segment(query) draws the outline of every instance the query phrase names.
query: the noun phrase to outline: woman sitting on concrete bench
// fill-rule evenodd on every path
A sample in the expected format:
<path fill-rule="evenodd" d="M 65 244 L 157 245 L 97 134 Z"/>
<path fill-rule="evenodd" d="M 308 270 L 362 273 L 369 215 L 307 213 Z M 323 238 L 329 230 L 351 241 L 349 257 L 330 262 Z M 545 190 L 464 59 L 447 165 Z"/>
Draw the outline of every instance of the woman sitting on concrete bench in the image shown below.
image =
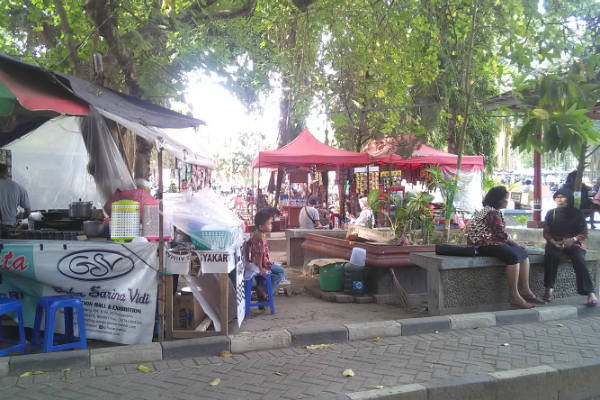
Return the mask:
<path fill-rule="evenodd" d="M 556 208 L 548 212 L 545 218 L 543 235 L 547 242 L 545 248 L 545 274 L 544 281 L 546 289 L 544 298 L 548 303 L 554 300 L 553 289 L 561 256 L 566 255 L 572 260 L 576 278 L 577 290 L 579 294 L 588 296 L 587 305 L 595 307 L 598 303 L 589 271 L 584 260 L 586 252 L 585 244 L 588 234 L 587 226 L 583 212 L 573 206 L 573 192 L 567 188 L 563 187 L 554 193 L 553 197 L 556 203 Z"/>
<path fill-rule="evenodd" d="M 527 251 L 511 239 L 507 232 L 502 212 L 500 210 L 507 207 L 509 194 L 505 186 L 496 186 L 487 193 L 483 201 L 483 209 L 475 213 L 467 228 L 467 239 L 468 243 L 477 247 L 479 255 L 499 258 L 508 265 L 506 270 L 510 295 L 509 304 L 527 310 L 535 306 L 529 303 L 544 304 L 543 300 L 536 296 L 529 287 L 529 275 L 530 265 Z"/>

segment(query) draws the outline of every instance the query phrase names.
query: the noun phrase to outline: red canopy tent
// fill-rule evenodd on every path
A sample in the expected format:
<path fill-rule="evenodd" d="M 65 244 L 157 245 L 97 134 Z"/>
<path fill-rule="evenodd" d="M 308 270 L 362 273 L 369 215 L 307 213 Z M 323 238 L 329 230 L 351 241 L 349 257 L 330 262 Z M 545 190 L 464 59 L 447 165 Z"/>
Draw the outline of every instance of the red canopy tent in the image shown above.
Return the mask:
<path fill-rule="evenodd" d="M 350 167 L 370 164 L 369 155 L 365 153 L 359 153 L 338 149 L 327 145 L 317 140 L 306 128 L 298 137 L 288 144 L 276 150 L 259 152 L 258 156 L 253 161 L 252 168 L 273 168 L 284 169 L 316 166 L 318 170 L 323 171 L 333 170 L 337 169 L 337 174 L 341 173 L 340 167 Z M 344 202 L 343 185 L 338 184 L 338 188 L 340 195 L 340 212 L 344 215 Z M 278 189 L 281 182 L 281 178 L 278 174 Z M 259 173 L 259 188 L 260 186 L 260 171 Z M 280 200 L 276 197 L 276 203 Z"/>
<path fill-rule="evenodd" d="M 368 142 L 361 152 L 368 154 L 372 162 L 379 164 L 391 164 L 400 167 L 412 167 L 426 165 L 437 165 L 443 170 L 456 171 L 456 168 L 458 156 L 453 154 L 432 148 L 418 141 L 418 138 L 411 135 L 406 135 L 399 137 L 389 137 L 381 139 L 375 139 Z M 484 156 L 463 156 L 462 160 L 461 171 L 465 172 L 478 171 L 482 171 L 484 166 Z M 410 156 L 404 157 L 396 153 L 408 153 Z"/>
<path fill-rule="evenodd" d="M 298 167 L 309 167 L 315 165 L 322 170 L 335 169 L 332 167 L 341 166 L 352 166 L 365 165 L 369 163 L 369 155 L 365 153 L 359 153 L 338 149 L 327 145 L 317 140 L 306 128 L 298 137 L 288 144 L 276 150 L 259 152 L 258 156 L 253 161 L 252 168 L 275 168 Z"/>

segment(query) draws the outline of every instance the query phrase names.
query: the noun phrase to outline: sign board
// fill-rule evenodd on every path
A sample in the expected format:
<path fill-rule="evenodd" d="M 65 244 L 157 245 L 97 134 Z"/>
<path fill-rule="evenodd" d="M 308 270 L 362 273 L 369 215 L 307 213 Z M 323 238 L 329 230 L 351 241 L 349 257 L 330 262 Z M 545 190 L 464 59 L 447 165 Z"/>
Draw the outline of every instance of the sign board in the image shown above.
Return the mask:
<path fill-rule="evenodd" d="M 195 251 L 200 260 L 202 273 L 230 273 L 235 267 L 235 260 L 233 252 L 227 251 L 214 251 Z"/>
<path fill-rule="evenodd" d="M 80 297 L 83 304 L 87 338 L 126 344 L 148 343 L 152 341 L 157 299 L 157 243 L 132 243 L 124 244 L 93 242 L 53 241 L 4 241 L 0 250 L 0 297 L 18 299 L 22 305 L 25 327 L 33 327 L 37 301 L 40 297 L 67 294 Z M 62 312 L 56 315 L 57 331 L 64 332 L 64 320 Z"/>

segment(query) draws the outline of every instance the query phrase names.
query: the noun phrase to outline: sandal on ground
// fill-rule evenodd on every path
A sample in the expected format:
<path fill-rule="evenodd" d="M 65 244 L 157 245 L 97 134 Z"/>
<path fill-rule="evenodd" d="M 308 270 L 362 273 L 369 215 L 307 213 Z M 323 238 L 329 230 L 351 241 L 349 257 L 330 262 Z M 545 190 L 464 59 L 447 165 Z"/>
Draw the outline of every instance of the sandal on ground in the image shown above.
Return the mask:
<path fill-rule="evenodd" d="M 555 297 L 554 293 L 545 293 L 543 297 L 542 298 L 546 303 L 550 303 L 554 301 L 555 299 Z"/>
<path fill-rule="evenodd" d="M 523 300 L 510 300 L 509 302 L 511 306 L 516 307 L 522 309 L 529 309 L 534 308 L 534 305 L 531 304 Z"/>
<path fill-rule="evenodd" d="M 534 294 L 530 295 L 523 295 L 524 294 L 521 295 L 524 300 L 530 303 L 539 304 L 544 304 L 546 303 L 545 300 L 539 297 Z"/>

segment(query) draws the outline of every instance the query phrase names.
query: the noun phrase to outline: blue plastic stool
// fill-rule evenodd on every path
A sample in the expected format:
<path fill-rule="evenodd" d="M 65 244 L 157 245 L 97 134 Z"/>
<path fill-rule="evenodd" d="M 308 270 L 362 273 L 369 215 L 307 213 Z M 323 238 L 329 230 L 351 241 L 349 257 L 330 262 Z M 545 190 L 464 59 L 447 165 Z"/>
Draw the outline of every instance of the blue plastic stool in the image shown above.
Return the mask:
<path fill-rule="evenodd" d="M 271 277 L 271 273 L 269 273 L 264 276 L 258 275 L 254 277 L 257 278 L 257 285 L 260 278 L 265 279 L 267 286 L 268 297 L 267 301 L 263 302 L 251 302 L 252 279 L 246 280 L 244 281 L 245 285 L 245 296 L 246 300 L 245 305 L 245 316 L 248 317 L 250 316 L 250 307 L 269 306 L 271 315 L 275 314 L 274 299 L 273 300 Z"/>
<path fill-rule="evenodd" d="M 0 321 L 0 343 L 10 343 L 15 345 L 4 349 L 0 349 L 0 357 L 16 351 L 22 351 L 23 354 L 26 354 L 26 340 L 25 336 L 22 309 L 20 302 L 14 299 L 0 298 L 0 318 L 1 320 L 1 315 L 10 311 L 15 311 L 17 315 L 18 319 L 19 341 L 6 340 L 2 338 L 1 323 Z"/>
<path fill-rule="evenodd" d="M 52 296 L 40 297 L 37 304 L 31 345 L 41 347 L 42 351 L 46 353 L 74 348 L 87 349 L 83 306 L 80 298 L 66 295 L 60 295 L 56 296 Z M 65 330 L 65 335 L 54 336 L 55 320 L 56 312 L 64 308 Z M 74 336 L 73 313 L 74 309 L 77 314 L 77 320 L 79 331 L 79 338 Z M 41 341 L 40 332 L 42 316 L 45 312 L 44 337 Z M 65 340 L 69 343 L 54 345 L 54 339 L 61 340 Z"/>

